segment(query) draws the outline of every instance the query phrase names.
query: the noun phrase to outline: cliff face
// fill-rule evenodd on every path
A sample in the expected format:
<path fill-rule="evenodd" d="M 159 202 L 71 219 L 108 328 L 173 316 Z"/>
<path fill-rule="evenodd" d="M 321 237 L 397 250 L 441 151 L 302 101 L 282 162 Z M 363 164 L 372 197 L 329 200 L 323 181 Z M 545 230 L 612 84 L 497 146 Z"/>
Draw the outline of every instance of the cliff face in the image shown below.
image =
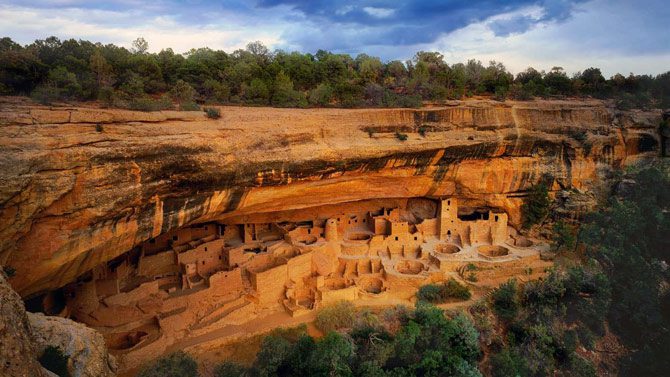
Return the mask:
<path fill-rule="evenodd" d="M 658 126 L 662 114 L 654 112 L 618 112 L 597 101 L 500 102 L 478 101 L 455 102 L 443 107 L 419 109 L 310 110 L 221 107 L 221 119 L 209 119 L 201 112 L 168 112 L 148 113 L 87 108 L 40 108 L 14 99 L 2 99 L 0 109 L 0 263 L 17 269 L 10 283 L 24 296 L 64 285 L 99 264 L 108 261 L 152 237 L 187 224 L 274 211 L 281 211 L 367 199 L 454 196 L 507 211 L 513 224 L 520 223 L 519 209 L 525 189 L 545 177 L 552 179 L 555 188 L 588 189 L 598 177 L 598 171 L 659 154 Z M 408 135 L 407 141 L 400 141 L 395 132 Z"/>

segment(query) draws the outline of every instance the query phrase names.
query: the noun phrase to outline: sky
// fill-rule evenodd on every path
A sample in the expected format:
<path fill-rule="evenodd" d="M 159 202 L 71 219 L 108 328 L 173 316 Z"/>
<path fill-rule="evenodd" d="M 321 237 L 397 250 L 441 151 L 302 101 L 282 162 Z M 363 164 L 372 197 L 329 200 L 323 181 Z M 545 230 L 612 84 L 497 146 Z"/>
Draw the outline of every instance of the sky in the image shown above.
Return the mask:
<path fill-rule="evenodd" d="M 361 0 L 231 0 L 215 1 L 193 0 L 113 0 L 102 2 L 75 0 L 0 0 L 0 37 L 7 36 L 24 45 L 54 35 L 62 39 L 75 38 L 130 47 L 133 40 L 141 36 L 149 42 L 149 51 L 156 52 L 167 47 L 181 53 L 201 46 L 233 52 L 252 41 L 261 41 L 270 48 L 314 53 L 320 49 L 355 55 L 362 53 L 381 57 L 383 61 L 411 59 L 417 51 L 439 51 L 450 64 L 476 59 L 486 63 L 492 60 L 501 61 L 514 74 L 531 66 L 539 70 L 548 70 L 559 65 L 571 74 L 592 67 L 599 67 L 607 78 L 616 73 L 659 74 L 670 70 L 670 7 L 665 0 L 515 0 L 507 1 L 485 0 Z"/>

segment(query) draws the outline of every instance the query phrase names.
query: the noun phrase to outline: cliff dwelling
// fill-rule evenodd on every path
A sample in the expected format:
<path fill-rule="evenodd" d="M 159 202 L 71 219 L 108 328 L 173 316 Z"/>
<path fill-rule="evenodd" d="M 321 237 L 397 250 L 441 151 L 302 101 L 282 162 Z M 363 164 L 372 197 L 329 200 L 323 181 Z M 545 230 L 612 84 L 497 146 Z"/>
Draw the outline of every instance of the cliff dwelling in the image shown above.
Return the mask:
<path fill-rule="evenodd" d="M 452 278 L 465 282 L 467 267 L 474 265 L 529 265 L 534 262 L 550 265 L 539 258 L 541 248 L 533 247 L 533 242 L 516 234 L 505 212 L 494 208 L 462 206 L 456 196 L 442 199 L 419 198 L 390 200 L 371 200 L 283 212 L 260 213 L 189 226 L 162 234 L 143 243 L 129 252 L 98 267 L 57 292 L 65 304 L 53 305 L 55 294 L 46 295 L 43 304 L 101 331 L 113 352 L 142 359 L 156 350 L 163 350 L 177 339 L 198 337 L 254 317 L 263 311 L 283 311 L 292 316 L 300 316 L 341 300 L 353 301 L 360 305 L 411 304 L 419 286 Z"/>
<path fill-rule="evenodd" d="M 524 282 L 541 277 L 553 263 L 540 258 L 549 247 L 545 240 L 520 235 L 521 207 L 529 189 L 549 175 L 552 196 L 566 191 L 584 199 L 603 173 L 657 155 L 657 151 L 639 151 L 658 124 L 653 113 L 614 113 L 598 102 L 495 103 L 476 101 L 429 109 L 303 110 L 227 108 L 221 119 L 207 119 L 204 114 L 187 112 L 149 113 L 88 108 L 52 109 L 16 105 L 10 111 L 0 111 L 6 148 L 16 156 L 7 167 L 3 231 L 0 259 L 15 270 L 10 282 L 32 311 L 72 318 L 100 331 L 123 371 L 129 371 L 158 356 L 182 349 L 197 355 L 239 337 L 312 321 L 320 309 L 343 299 L 365 307 L 414 306 L 419 287 L 454 279 L 472 290 L 474 301 L 512 277 Z M 576 200 L 566 204 L 565 216 L 571 218 L 587 211 L 590 202 Z M 587 140 L 578 140 L 557 128 L 585 131 Z M 395 137 L 397 130 L 410 134 L 404 142 Z M 425 123 L 432 128 L 422 136 L 417 130 Z M 104 132 L 96 131 L 95 123 L 104 123 Z M 449 302 L 444 305 L 466 305 L 472 302 Z M 253 130 L 253 137 L 239 130 Z"/>

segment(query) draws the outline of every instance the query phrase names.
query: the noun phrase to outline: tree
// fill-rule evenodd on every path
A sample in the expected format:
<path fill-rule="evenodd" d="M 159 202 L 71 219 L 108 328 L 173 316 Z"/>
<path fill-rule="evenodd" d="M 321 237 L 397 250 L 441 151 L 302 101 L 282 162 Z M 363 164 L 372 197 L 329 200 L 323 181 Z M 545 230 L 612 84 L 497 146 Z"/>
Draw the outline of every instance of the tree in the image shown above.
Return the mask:
<path fill-rule="evenodd" d="M 138 54 L 143 54 L 147 53 L 149 46 L 148 42 L 142 37 L 139 37 L 133 41 L 132 44 L 132 49 L 133 53 Z"/>
<path fill-rule="evenodd" d="M 310 92 L 309 100 L 309 104 L 321 106 L 326 106 L 330 105 L 333 98 L 333 90 L 331 86 L 327 84 L 323 83 L 320 84 L 314 89 Z"/>
<path fill-rule="evenodd" d="M 47 81 L 36 88 L 32 94 L 33 98 L 43 103 L 50 103 L 56 100 L 65 100 L 74 99 L 81 95 L 82 88 L 77 79 L 76 75 L 69 71 L 64 67 L 60 66 L 49 71 Z"/>
<path fill-rule="evenodd" d="M 244 97 L 249 103 L 258 104 L 267 104 L 269 99 L 269 91 L 267 86 L 263 80 L 256 78 L 254 78 L 249 85 L 243 84 L 243 93 Z"/>
<path fill-rule="evenodd" d="M 109 86 L 112 84 L 113 76 L 113 70 L 111 65 L 107 61 L 102 54 L 100 50 L 96 50 L 94 54 L 91 55 L 89 62 L 89 66 L 92 73 L 94 74 L 96 83 L 96 89 Z"/>
<path fill-rule="evenodd" d="M 181 106 L 186 103 L 190 103 L 194 102 L 194 98 L 196 93 L 194 89 L 189 84 L 182 80 L 178 80 L 170 91 L 171 98 Z"/>
<path fill-rule="evenodd" d="M 552 231 L 553 231 L 552 240 L 552 249 L 557 251 L 564 250 L 570 250 L 574 249 L 576 238 L 574 233 L 574 229 L 563 221 L 559 221 L 553 224 Z"/>
<path fill-rule="evenodd" d="M 546 74 L 544 78 L 544 82 L 548 89 L 551 94 L 558 94 L 565 95 L 570 93 L 572 88 L 571 81 L 567 76 L 562 67 L 553 67 L 550 72 Z"/>
<path fill-rule="evenodd" d="M 515 279 L 511 279 L 493 291 L 491 296 L 493 308 L 497 315 L 501 318 L 508 321 L 514 320 L 519 310 L 519 302 L 517 294 L 517 285 Z"/>
<path fill-rule="evenodd" d="M 544 183 L 540 183 L 531 187 L 528 194 L 525 198 L 521 208 L 523 220 L 523 227 L 527 229 L 543 220 L 547 215 L 549 210 L 550 200 L 548 194 L 548 186 Z"/>
<path fill-rule="evenodd" d="M 306 107 L 306 100 L 303 94 L 293 89 L 293 83 L 289 77 L 281 70 L 277 75 L 274 82 L 274 87 L 272 99 L 272 105 L 280 107 Z"/>

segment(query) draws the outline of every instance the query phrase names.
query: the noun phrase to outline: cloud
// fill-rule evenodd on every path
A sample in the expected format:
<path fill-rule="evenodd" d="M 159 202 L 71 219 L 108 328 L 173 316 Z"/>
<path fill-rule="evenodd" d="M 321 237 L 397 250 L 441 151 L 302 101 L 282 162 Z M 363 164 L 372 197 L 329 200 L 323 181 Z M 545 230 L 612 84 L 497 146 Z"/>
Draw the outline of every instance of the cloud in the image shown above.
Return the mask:
<path fill-rule="evenodd" d="M 592 66 L 601 67 L 605 77 L 618 73 L 651 73 L 656 74 L 670 70 L 670 34 L 661 30 L 668 29 L 663 20 L 668 18 L 668 11 L 659 2 L 647 1 L 642 7 L 648 11 L 640 12 L 640 3 L 633 4 L 624 0 L 616 1 L 596 0 L 578 6 L 573 11 L 571 18 L 561 22 L 549 22 L 538 25 L 527 33 L 501 33 L 499 20 L 513 20 L 522 17 L 537 17 L 534 11 L 502 15 L 471 24 L 466 27 L 445 35 L 428 45 L 428 49 L 442 51 L 449 62 L 458 62 L 473 58 L 487 62 L 491 60 L 501 61 L 514 72 L 518 72 L 530 66 L 542 70 L 548 70 L 553 66 L 560 66 L 573 73 Z"/>
<path fill-rule="evenodd" d="M 150 43 L 150 50 L 156 52 L 166 48 L 172 48 L 177 52 L 185 52 L 193 48 L 209 46 L 213 48 L 231 51 L 245 46 L 251 40 L 259 40 L 268 45 L 275 45 L 280 43 L 276 26 L 268 25 L 262 29 L 256 29 L 253 33 L 239 24 L 226 22 L 194 25 L 181 23 L 178 17 L 166 14 L 147 14 L 139 10 L 109 10 L 70 8 L 57 12 L 45 9 L 0 5 L 0 19 L 5 20 L 0 25 L 0 35 L 7 35 L 22 43 L 29 43 L 35 40 L 55 35 L 62 39 L 72 38 L 96 41 L 130 47 L 132 41 L 140 35 Z"/>
<path fill-rule="evenodd" d="M 157 0 L 149 2 L 138 0 L 113 0 L 102 2 L 75 0 L 6 0 L 0 6 L 0 36 L 8 36 L 23 44 L 52 35 L 117 44 L 128 47 L 136 37 L 142 36 L 149 41 L 151 52 L 170 47 L 179 52 L 203 46 L 229 51 L 244 47 L 248 41 L 260 40 L 271 48 L 315 52 L 319 49 L 352 54 L 365 53 L 378 56 L 385 60 L 410 58 L 419 50 L 440 50 L 452 63 L 474 58 L 484 61 L 495 59 L 506 63 L 514 72 L 531 65 L 548 70 L 553 65 L 561 65 L 570 71 L 581 70 L 591 65 L 601 65 L 603 72 L 626 71 L 659 73 L 670 69 L 670 32 L 667 21 L 670 17 L 670 8 L 661 0 L 589 0 L 479 0 L 399 0 L 395 1 L 373 0 L 219 0 Z"/>
<path fill-rule="evenodd" d="M 387 18 L 391 16 L 395 13 L 395 9 L 388 8 L 368 7 L 363 7 L 362 9 L 367 13 L 372 16 L 378 18 Z"/>

